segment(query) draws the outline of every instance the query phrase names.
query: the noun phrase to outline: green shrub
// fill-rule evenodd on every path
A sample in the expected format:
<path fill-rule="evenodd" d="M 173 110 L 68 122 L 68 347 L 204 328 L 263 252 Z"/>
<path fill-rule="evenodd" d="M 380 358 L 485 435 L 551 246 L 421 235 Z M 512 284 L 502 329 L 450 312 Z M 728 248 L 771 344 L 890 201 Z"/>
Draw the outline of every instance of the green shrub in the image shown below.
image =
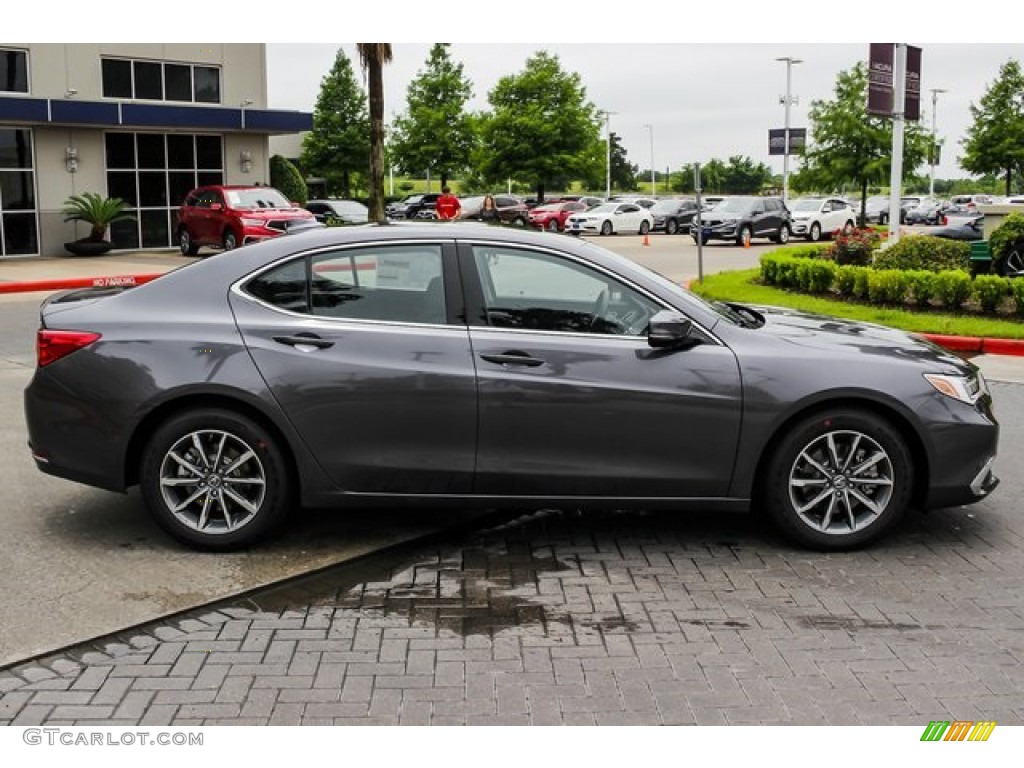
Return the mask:
<path fill-rule="evenodd" d="M 936 295 L 947 309 L 961 309 L 963 304 L 970 296 L 972 291 L 972 282 L 969 274 L 959 270 L 948 270 L 937 273 L 935 283 Z"/>
<path fill-rule="evenodd" d="M 776 252 L 764 254 L 759 258 L 761 279 L 766 285 L 776 285 L 777 279 L 779 256 Z"/>
<path fill-rule="evenodd" d="M 1010 281 L 1010 288 L 1016 311 L 1018 315 L 1024 316 L 1024 280 L 1020 279 L 1014 279 Z"/>
<path fill-rule="evenodd" d="M 867 278 L 868 286 L 868 298 L 872 303 L 887 304 L 902 304 L 907 293 L 910 283 L 910 279 L 904 271 L 898 270 L 870 270 Z"/>
<path fill-rule="evenodd" d="M 782 249 L 778 249 L 775 253 L 795 258 L 809 258 L 820 259 L 825 258 L 831 247 L 827 244 L 801 244 L 803 245 L 787 246 Z"/>
<path fill-rule="evenodd" d="M 1024 213 L 1013 213 L 1006 217 L 1001 225 L 994 230 L 989 237 L 989 246 L 994 265 L 1004 259 L 1019 242 L 1024 241 Z"/>
<path fill-rule="evenodd" d="M 844 265 L 836 267 L 836 276 L 835 281 L 837 289 L 840 295 L 845 297 L 849 297 L 853 295 L 856 275 L 859 268 L 853 265 Z"/>
<path fill-rule="evenodd" d="M 934 298 L 936 293 L 936 273 L 925 270 L 912 270 L 905 272 L 910 282 L 910 292 L 913 303 L 920 307 L 928 307 L 932 298 Z"/>
<path fill-rule="evenodd" d="M 993 312 L 999 307 L 1010 292 L 1010 287 L 1007 279 L 996 275 L 979 275 L 974 279 L 973 294 L 983 310 Z"/>
<path fill-rule="evenodd" d="M 279 190 L 290 201 L 304 205 L 308 200 L 308 189 L 305 181 L 301 173 L 295 165 L 281 155 L 274 155 L 270 160 L 270 177 L 271 185 Z"/>
<path fill-rule="evenodd" d="M 871 263 L 873 251 L 878 246 L 880 239 L 877 233 L 872 230 L 864 229 L 854 229 L 848 235 L 840 232 L 836 235 L 834 242 L 828 252 L 828 257 L 840 265 L 852 264 L 857 265 L 866 265 Z"/>
<path fill-rule="evenodd" d="M 853 289 L 852 294 L 854 298 L 866 300 L 869 294 L 869 286 L 868 281 L 869 275 L 873 272 L 870 268 L 862 266 L 855 266 Z"/>
<path fill-rule="evenodd" d="M 777 285 L 784 288 L 799 288 L 799 281 L 798 268 L 801 261 L 788 257 L 783 256 L 778 258 L 777 262 L 776 281 Z"/>
<path fill-rule="evenodd" d="M 970 247 L 968 243 L 924 235 L 916 235 L 904 238 L 887 248 L 876 253 L 872 265 L 875 269 L 927 270 L 937 272 L 948 270 L 969 270 L 969 257 Z"/>
<path fill-rule="evenodd" d="M 807 259 L 807 281 L 806 290 L 812 293 L 824 293 L 832 290 L 838 267 L 833 261 L 820 259 Z"/>

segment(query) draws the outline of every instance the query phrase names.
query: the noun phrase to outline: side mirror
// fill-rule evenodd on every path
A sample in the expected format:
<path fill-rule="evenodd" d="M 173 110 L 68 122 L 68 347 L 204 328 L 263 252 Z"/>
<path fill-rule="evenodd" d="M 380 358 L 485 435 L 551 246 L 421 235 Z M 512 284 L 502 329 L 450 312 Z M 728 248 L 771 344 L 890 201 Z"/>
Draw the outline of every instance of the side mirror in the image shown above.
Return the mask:
<path fill-rule="evenodd" d="M 667 310 L 661 310 L 650 319 L 648 333 L 648 344 L 653 348 L 677 348 L 686 346 L 692 343 L 694 339 L 691 335 L 692 327 L 692 321 L 683 315 Z"/>

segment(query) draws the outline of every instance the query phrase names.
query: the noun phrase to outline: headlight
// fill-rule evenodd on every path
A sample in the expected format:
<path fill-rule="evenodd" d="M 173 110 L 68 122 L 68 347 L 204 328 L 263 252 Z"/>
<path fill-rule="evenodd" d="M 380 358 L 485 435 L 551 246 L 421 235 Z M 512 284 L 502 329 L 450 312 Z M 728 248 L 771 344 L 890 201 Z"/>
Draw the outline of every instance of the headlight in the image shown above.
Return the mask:
<path fill-rule="evenodd" d="M 252 227 L 266 227 L 266 222 L 262 219 L 252 218 L 248 218 L 242 217 L 240 220 L 243 226 Z"/>
<path fill-rule="evenodd" d="M 925 379 L 940 393 L 970 405 L 974 404 L 984 395 L 988 393 L 987 385 L 981 372 L 968 376 L 941 374 L 924 374 Z"/>

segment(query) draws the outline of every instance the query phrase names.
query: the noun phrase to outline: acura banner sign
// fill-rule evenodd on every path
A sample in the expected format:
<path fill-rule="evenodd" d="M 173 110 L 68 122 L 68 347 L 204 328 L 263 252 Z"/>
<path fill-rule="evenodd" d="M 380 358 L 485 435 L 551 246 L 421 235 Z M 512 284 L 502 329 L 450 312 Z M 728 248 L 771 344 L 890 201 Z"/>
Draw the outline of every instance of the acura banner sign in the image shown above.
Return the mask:
<path fill-rule="evenodd" d="M 786 148 L 785 135 L 786 129 L 769 129 L 769 155 L 787 155 Z M 789 145 L 788 154 L 802 154 L 806 143 L 806 129 L 802 128 L 789 128 Z"/>
<path fill-rule="evenodd" d="M 868 92 L 867 113 L 888 117 L 892 117 L 894 101 L 894 67 L 895 43 L 871 43 L 869 51 Z M 905 82 L 905 96 L 904 119 L 916 121 L 920 119 L 920 98 L 921 48 L 907 45 L 907 68 Z"/>

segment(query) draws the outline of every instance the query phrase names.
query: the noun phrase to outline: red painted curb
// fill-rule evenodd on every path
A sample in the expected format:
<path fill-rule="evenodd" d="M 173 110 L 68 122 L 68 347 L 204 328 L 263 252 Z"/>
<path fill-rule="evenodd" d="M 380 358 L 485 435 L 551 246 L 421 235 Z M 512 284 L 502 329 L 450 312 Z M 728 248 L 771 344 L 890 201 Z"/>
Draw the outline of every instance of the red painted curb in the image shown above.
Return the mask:
<path fill-rule="evenodd" d="M 919 335 L 950 351 L 959 352 L 982 352 L 983 339 L 976 337 L 957 336 L 925 333 Z"/>
<path fill-rule="evenodd" d="M 143 284 L 163 275 L 164 273 L 114 276 L 103 276 L 84 278 L 70 278 L 46 280 L 0 282 L 0 294 L 7 293 L 50 291 L 79 288 L 122 286 L 133 286 Z"/>
<path fill-rule="evenodd" d="M 987 338 L 982 340 L 982 352 L 990 354 L 994 354 L 1020 356 L 1024 356 L 1024 340 L 1014 339 L 1007 339 Z"/>

